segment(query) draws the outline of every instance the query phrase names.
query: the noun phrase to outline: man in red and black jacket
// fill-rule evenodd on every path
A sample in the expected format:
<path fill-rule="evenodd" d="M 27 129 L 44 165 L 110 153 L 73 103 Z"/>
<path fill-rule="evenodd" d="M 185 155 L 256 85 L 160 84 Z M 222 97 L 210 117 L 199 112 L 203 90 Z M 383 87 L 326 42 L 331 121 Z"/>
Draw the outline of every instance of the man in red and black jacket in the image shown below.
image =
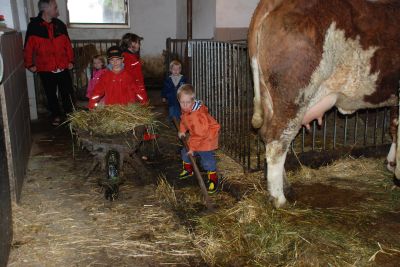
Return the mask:
<path fill-rule="evenodd" d="M 72 112 L 73 95 L 72 82 L 69 70 L 73 68 L 74 55 L 66 26 L 61 20 L 57 19 L 59 15 L 56 0 L 39 0 L 38 5 L 40 12 L 38 16 L 32 19 L 28 26 L 25 40 L 24 55 L 25 67 L 32 72 L 38 72 L 46 94 L 48 107 L 52 117 L 52 125 L 58 125 L 61 121 L 61 113 L 56 92 L 57 92 L 57 86 L 62 99 L 64 112 L 68 113 Z"/>

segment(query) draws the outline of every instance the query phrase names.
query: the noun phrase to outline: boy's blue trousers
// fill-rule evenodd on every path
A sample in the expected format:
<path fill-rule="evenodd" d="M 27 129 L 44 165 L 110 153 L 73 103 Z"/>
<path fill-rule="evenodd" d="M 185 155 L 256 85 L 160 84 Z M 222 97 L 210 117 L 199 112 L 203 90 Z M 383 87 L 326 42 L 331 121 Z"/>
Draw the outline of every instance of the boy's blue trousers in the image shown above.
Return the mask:
<path fill-rule="evenodd" d="M 197 151 L 199 152 L 194 152 L 194 156 L 196 157 L 200 157 L 201 161 L 201 165 L 204 170 L 207 171 L 216 171 L 216 166 L 215 151 Z M 187 154 L 188 150 L 187 152 L 186 148 L 183 148 L 181 151 L 182 160 L 186 163 L 190 163 L 190 160 L 188 155 Z"/>

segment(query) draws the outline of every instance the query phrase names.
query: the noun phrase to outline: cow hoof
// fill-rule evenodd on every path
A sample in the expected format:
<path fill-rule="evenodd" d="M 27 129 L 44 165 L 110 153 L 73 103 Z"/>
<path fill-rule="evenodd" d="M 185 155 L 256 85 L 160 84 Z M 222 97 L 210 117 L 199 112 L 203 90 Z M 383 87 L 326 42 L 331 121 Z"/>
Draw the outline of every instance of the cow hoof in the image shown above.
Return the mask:
<path fill-rule="evenodd" d="M 400 187 L 400 179 L 398 179 L 395 177 L 393 177 L 393 182 L 396 186 Z"/>
<path fill-rule="evenodd" d="M 252 126 L 257 129 L 261 127 L 263 122 L 263 119 L 261 115 L 262 114 L 254 113 L 252 119 Z"/>
<path fill-rule="evenodd" d="M 286 203 L 286 198 L 284 196 L 280 197 L 276 197 L 270 196 L 269 201 L 270 199 L 270 201 L 276 209 L 278 209 L 284 207 Z"/>
<path fill-rule="evenodd" d="M 294 199 L 295 197 L 295 193 L 291 186 L 288 186 L 284 187 L 284 194 L 287 200 L 288 199 L 290 201 Z"/>
<path fill-rule="evenodd" d="M 395 162 L 387 162 L 387 165 L 386 166 L 389 171 L 393 173 L 395 172 L 396 164 Z"/>

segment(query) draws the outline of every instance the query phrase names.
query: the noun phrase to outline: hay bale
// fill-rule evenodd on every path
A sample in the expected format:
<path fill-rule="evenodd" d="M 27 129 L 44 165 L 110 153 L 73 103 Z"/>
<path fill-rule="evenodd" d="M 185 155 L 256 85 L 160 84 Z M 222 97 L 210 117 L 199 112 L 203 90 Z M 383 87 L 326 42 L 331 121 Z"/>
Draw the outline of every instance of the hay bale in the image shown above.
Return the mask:
<path fill-rule="evenodd" d="M 131 132 L 135 133 L 135 129 L 136 127 L 145 125 L 151 129 L 158 125 L 158 121 L 155 119 L 157 114 L 152 111 L 152 107 L 138 104 L 132 104 L 128 105 L 108 105 L 103 107 L 99 107 L 93 110 L 87 111 L 76 111 L 69 115 L 67 120 L 70 124 L 71 129 L 89 132 L 94 135 L 98 135 L 102 136 L 107 135 L 116 135 Z"/>

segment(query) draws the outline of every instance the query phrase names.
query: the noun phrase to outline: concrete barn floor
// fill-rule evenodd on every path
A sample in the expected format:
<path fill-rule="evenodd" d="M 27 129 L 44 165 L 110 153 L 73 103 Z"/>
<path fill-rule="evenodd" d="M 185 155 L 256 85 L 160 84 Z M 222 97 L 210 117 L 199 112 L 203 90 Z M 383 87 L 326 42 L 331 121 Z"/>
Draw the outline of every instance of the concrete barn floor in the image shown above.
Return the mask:
<path fill-rule="evenodd" d="M 104 195 L 97 183 L 97 178 L 105 174 L 101 170 L 97 170 L 86 179 L 85 174 L 90 167 L 92 159 L 88 152 L 75 150 L 75 159 L 72 158 L 72 140 L 67 127 L 52 128 L 45 120 L 32 123 L 33 137 L 33 144 L 20 204 L 13 207 L 14 237 L 8 266 L 165 266 L 200 266 L 204 265 L 198 251 L 194 247 L 190 234 L 177 220 L 173 213 L 161 207 L 155 195 L 155 182 L 162 172 L 171 180 L 180 171 L 180 157 L 177 152 L 179 147 L 176 131 L 166 120 L 167 108 L 160 102 L 160 90 L 148 90 L 151 102 L 161 114 L 160 120 L 171 128 L 163 127 L 158 143 L 160 150 L 154 155 L 152 146 L 148 146 L 146 150 L 151 152 L 150 157 L 146 164 L 153 174 L 153 181 L 142 180 L 139 173 L 135 173 L 131 168 L 124 168 L 125 183 L 120 187 L 120 196 L 117 201 L 111 202 L 104 199 Z"/>

